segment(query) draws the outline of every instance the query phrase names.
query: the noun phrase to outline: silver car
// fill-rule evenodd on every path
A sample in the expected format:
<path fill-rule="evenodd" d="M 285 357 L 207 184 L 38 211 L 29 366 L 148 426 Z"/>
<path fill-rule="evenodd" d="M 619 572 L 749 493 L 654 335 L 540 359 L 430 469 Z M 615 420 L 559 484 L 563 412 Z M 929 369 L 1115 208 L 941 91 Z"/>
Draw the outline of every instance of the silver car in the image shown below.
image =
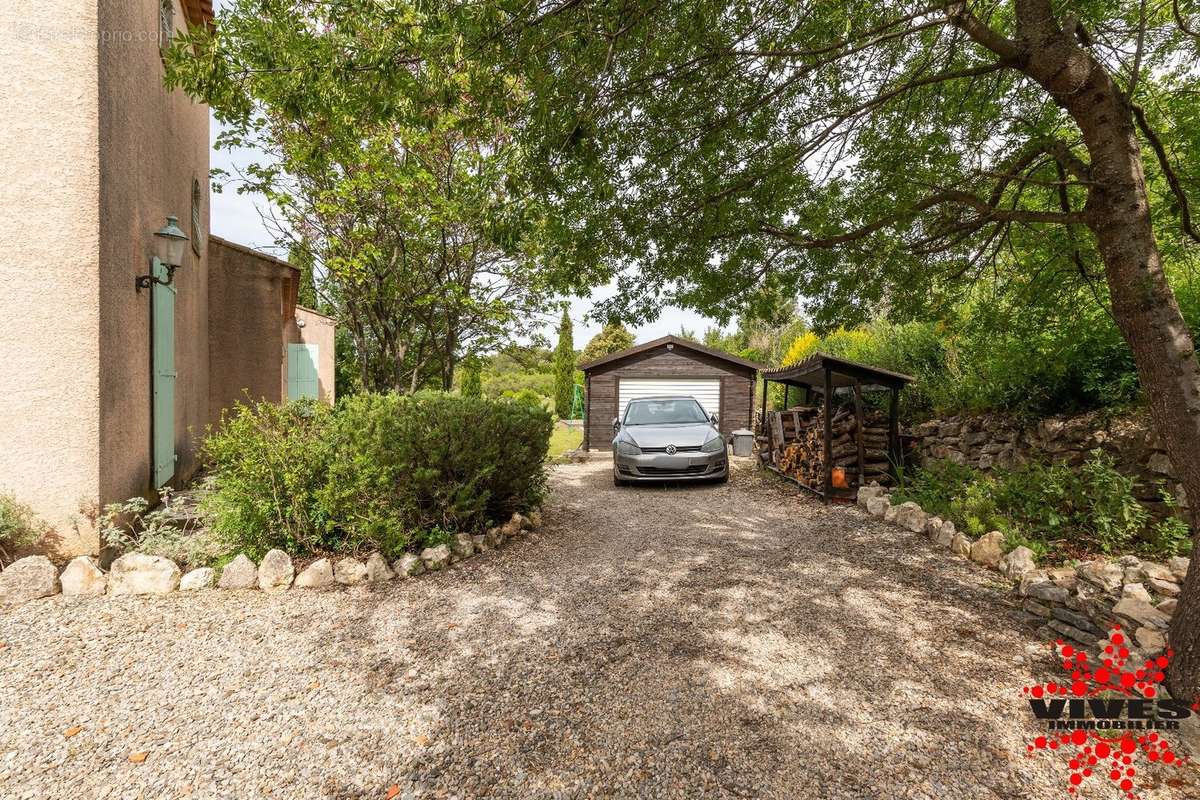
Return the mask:
<path fill-rule="evenodd" d="M 613 418 L 615 435 L 612 443 L 614 484 L 619 486 L 627 483 L 663 480 L 713 480 L 724 483 L 728 478 L 727 443 L 717 427 L 717 416 L 707 414 L 695 398 L 688 396 L 637 398 L 627 404 L 623 418 Z"/>

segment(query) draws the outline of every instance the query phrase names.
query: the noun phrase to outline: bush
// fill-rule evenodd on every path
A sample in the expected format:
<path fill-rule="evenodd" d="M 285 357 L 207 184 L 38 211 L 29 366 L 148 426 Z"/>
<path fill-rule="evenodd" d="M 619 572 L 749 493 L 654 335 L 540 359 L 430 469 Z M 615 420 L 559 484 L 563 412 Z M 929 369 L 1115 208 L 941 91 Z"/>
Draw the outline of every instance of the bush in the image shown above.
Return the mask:
<path fill-rule="evenodd" d="M 15 497 L 9 494 L 0 493 L 0 563 L 5 564 L 9 563 L 17 552 L 34 544 L 46 531 L 46 526 L 35 514 L 30 507 L 17 501 Z"/>
<path fill-rule="evenodd" d="M 195 526 L 195 520 L 181 506 L 179 496 L 168 487 L 160 489 L 160 503 L 154 510 L 144 497 L 135 497 L 120 503 L 106 505 L 99 518 L 103 544 L 120 552 L 137 551 L 151 555 L 162 556 L 177 562 L 186 568 L 215 563 L 229 554 L 227 546 L 214 532 L 202 526 Z"/>
<path fill-rule="evenodd" d="M 323 549 L 331 523 L 320 501 L 334 452 L 329 431 L 335 413 L 324 404 L 306 400 L 282 405 L 268 403 L 240 404 L 223 414 L 220 428 L 208 436 L 201 451 L 211 471 L 210 489 L 200 505 L 217 536 L 256 558 L 275 546 L 291 553 L 306 553 Z"/>
<path fill-rule="evenodd" d="M 212 493 L 204 504 L 224 538 L 254 557 L 275 546 L 297 554 L 375 549 L 389 556 L 444 540 L 451 532 L 474 532 L 540 502 L 545 488 L 544 462 L 552 426 L 550 415 L 538 404 L 468 398 L 440 393 L 423 393 L 413 396 L 362 394 L 342 400 L 334 411 L 309 404 L 240 406 L 204 446 L 212 468 Z"/>
<path fill-rule="evenodd" d="M 321 500 L 339 533 L 335 549 L 353 550 L 370 543 L 390 555 L 411 546 L 425 546 L 424 533 L 434 528 L 450 531 L 475 531 L 540 501 L 544 488 L 543 466 L 552 426 L 551 417 L 541 406 L 517 401 L 489 401 L 429 393 L 410 397 L 363 395 L 339 407 L 333 433 L 336 453 Z"/>
<path fill-rule="evenodd" d="M 1135 480 L 1116 471 L 1112 457 L 1098 450 L 1076 471 L 1063 464 L 1030 464 L 989 474 L 945 461 L 932 462 L 925 468 L 904 475 L 895 502 L 915 501 L 927 511 L 951 520 L 973 538 L 995 529 L 1004 533 L 1008 547 L 1024 544 L 1040 554 L 1050 551 L 1072 556 L 1133 550 L 1152 555 L 1175 555 L 1187 546 L 1187 526 L 1173 516 L 1150 526 L 1148 511 L 1134 497 Z"/>

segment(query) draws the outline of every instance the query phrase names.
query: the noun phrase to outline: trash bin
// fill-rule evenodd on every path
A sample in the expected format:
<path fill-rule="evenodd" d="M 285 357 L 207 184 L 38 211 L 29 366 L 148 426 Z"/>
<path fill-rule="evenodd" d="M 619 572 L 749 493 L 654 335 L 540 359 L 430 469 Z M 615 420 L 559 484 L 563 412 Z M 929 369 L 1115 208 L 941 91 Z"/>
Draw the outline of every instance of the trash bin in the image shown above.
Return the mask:
<path fill-rule="evenodd" d="M 748 457 L 753 454 L 753 447 L 754 435 L 752 431 L 747 429 L 742 429 L 732 432 L 733 446 L 733 456 Z"/>

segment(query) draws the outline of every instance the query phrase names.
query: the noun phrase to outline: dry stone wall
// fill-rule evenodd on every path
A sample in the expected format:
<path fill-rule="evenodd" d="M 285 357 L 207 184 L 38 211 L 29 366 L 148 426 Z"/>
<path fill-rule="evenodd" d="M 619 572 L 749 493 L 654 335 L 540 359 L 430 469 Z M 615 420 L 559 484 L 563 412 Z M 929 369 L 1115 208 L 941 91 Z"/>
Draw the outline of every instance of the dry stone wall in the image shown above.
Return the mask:
<path fill-rule="evenodd" d="M 996 468 L 1010 468 L 1030 461 L 1061 462 L 1074 466 L 1082 464 L 1096 448 L 1112 455 L 1120 472 L 1137 478 L 1136 496 L 1156 515 L 1164 515 L 1167 511 L 1158 488 L 1163 485 L 1185 509 L 1188 500 L 1161 442 L 1153 432 L 1146 416 L 1140 413 L 1113 417 L 1093 412 L 1085 415 L 1050 417 L 1032 424 L 1001 414 L 962 415 L 929 421 L 913 427 L 909 432 L 918 438 L 917 451 L 921 460 L 943 459 L 989 471 Z"/>
<path fill-rule="evenodd" d="M 1068 640 L 1089 647 L 1102 646 L 1115 624 L 1128 631 L 1139 650 L 1148 657 L 1166 650 L 1168 631 L 1191 560 L 1179 556 L 1162 563 L 1146 561 L 1130 555 L 1039 568 L 1034 552 L 1021 545 L 1006 551 L 1002 534 L 994 530 L 974 541 L 956 529 L 952 522 L 928 514 L 915 502 L 892 505 L 888 488 L 874 485 L 859 488 L 857 503 L 874 517 L 929 539 L 934 545 L 1002 574 L 1011 582 L 1021 618 L 1037 625 L 1044 638 Z"/>

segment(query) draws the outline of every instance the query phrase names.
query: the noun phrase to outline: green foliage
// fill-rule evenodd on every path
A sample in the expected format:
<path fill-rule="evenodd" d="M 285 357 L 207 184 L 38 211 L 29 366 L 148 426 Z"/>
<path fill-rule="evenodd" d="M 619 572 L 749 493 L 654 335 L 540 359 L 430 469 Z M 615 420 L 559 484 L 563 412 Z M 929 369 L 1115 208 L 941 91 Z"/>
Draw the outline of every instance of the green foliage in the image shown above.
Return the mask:
<path fill-rule="evenodd" d="M 407 396 L 364 393 L 342 400 L 334 410 L 308 404 L 239 406 L 205 444 L 213 485 L 203 507 L 227 545 L 256 557 L 275 546 L 295 554 L 375 549 L 389 556 L 431 543 L 442 532 L 476 531 L 517 511 L 538 504 L 545 489 L 544 463 L 552 426 L 550 415 L 539 405 L 435 393 Z"/>
<path fill-rule="evenodd" d="M 333 457 L 333 441 L 330 431 L 335 412 L 325 404 L 306 400 L 280 405 L 271 403 L 239 404 L 223 413 L 220 427 L 204 440 L 202 455 L 210 471 L 210 490 L 202 499 L 201 508 L 218 537 L 234 549 L 239 549 L 256 558 L 275 547 L 296 555 L 323 550 L 331 521 L 320 500 Z"/>
<path fill-rule="evenodd" d="M 1135 480 L 1116 471 L 1112 457 L 1098 450 L 1077 470 L 1064 465 L 1032 463 L 988 474 L 946 461 L 932 461 L 927 467 L 905 475 L 894 502 L 915 501 L 927 511 L 953 521 L 964 532 L 974 538 L 994 529 L 1004 533 L 1008 547 L 1022 544 L 1041 554 L 1048 552 L 1075 556 L 1093 552 L 1110 553 L 1136 551 L 1153 555 L 1173 555 L 1184 550 L 1189 538 L 1187 525 L 1173 515 L 1150 526 L 1148 510 L 1135 499 Z"/>
<path fill-rule="evenodd" d="M 105 547 L 120 553 L 134 551 L 165 557 L 188 567 L 211 565 L 233 554 L 225 543 L 186 509 L 179 496 L 169 486 L 159 490 L 159 504 L 153 509 L 144 497 L 135 497 L 122 502 L 105 505 L 99 517 L 101 539 Z"/>
<path fill-rule="evenodd" d="M 514 391 L 505 392 L 502 396 L 507 400 L 517 403 L 526 405 L 540 409 L 546 408 L 548 404 L 546 397 L 529 388 L 524 388 Z"/>
<path fill-rule="evenodd" d="M 566 308 L 564 307 L 558 330 L 558 340 L 554 356 L 554 409 L 557 416 L 563 419 L 570 418 L 575 384 L 574 379 L 576 360 L 573 339 L 573 325 Z"/>
<path fill-rule="evenodd" d="M 587 343 L 578 360 L 582 363 L 586 363 L 633 346 L 635 339 L 633 335 L 625 326 L 618 323 L 609 323 Z"/>
<path fill-rule="evenodd" d="M 218 26 L 197 26 L 176 40 L 166 57 L 167 83 L 205 101 L 224 125 L 215 147 L 259 152 L 264 156 L 237 175 L 238 192 L 258 192 L 270 201 L 280 239 L 305 276 L 303 291 L 318 290 L 350 337 L 342 353 L 356 364 L 362 390 L 412 392 L 424 387 L 451 388 L 452 366 L 460 352 L 487 350 L 514 337 L 535 334 L 545 302 L 543 226 L 539 203 L 521 178 L 525 150 L 514 141 L 511 112 L 522 100 L 506 72 L 461 56 L 463 30 L 450 26 L 440 5 L 365 2 L 281 4 L 273 0 L 236 0 L 223 9 Z M 220 186 L 230 176 L 217 173 Z"/>
<path fill-rule="evenodd" d="M 462 362 L 462 373 L 460 387 L 460 392 L 464 398 L 482 398 L 482 383 L 481 378 L 482 364 L 480 358 L 474 354 L 470 354 Z"/>
<path fill-rule="evenodd" d="M 1181 518 L 1177 500 L 1171 493 L 1160 486 L 1160 495 L 1168 510 L 1168 515 L 1154 524 L 1150 538 L 1150 548 L 1156 555 L 1166 558 L 1181 555 L 1189 555 L 1191 548 L 1191 532 L 1186 522 Z"/>
<path fill-rule="evenodd" d="M 0 493 L 0 564 L 6 564 L 13 559 L 13 554 L 34 544 L 46 532 L 47 527 L 37 516 L 29 506 L 20 502 L 12 494 Z"/>

